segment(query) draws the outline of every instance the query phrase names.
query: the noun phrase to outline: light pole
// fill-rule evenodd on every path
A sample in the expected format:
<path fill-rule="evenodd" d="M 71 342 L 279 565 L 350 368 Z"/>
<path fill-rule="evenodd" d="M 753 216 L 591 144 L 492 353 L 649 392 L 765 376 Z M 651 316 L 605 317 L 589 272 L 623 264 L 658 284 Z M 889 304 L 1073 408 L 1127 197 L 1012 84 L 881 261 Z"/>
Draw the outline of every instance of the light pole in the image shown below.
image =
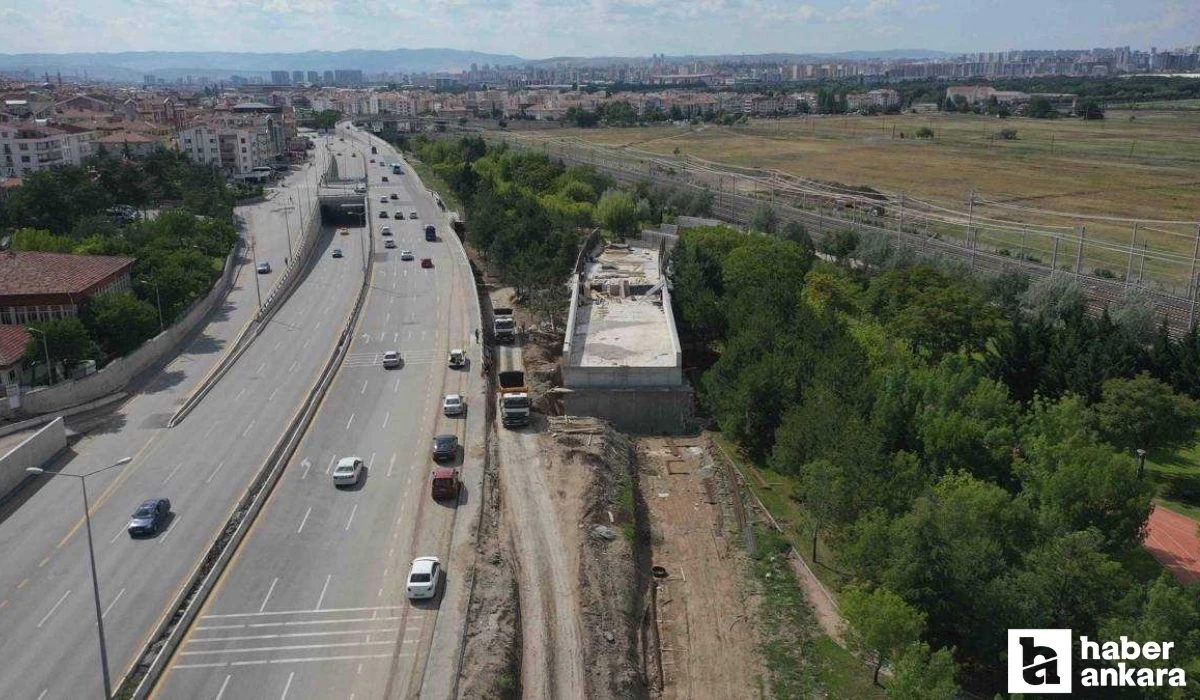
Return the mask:
<path fill-rule="evenodd" d="M 141 284 L 150 284 L 154 286 L 156 293 L 156 299 L 160 329 L 160 334 L 164 329 L 164 323 L 161 302 L 161 298 L 159 286 L 156 281 L 143 280 L 137 281 Z"/>
<path fill-rule="evenodd" d="M 1147 451 L 1143 449 L 1139 448 L 1136 451 L 1139 461 L 1138 473 L 1137 475 L 1140 480 L 1143 477 L 1145 464 L 1145 459 L 1147 455 Z"/>
<path fill-rule="evenodd" d="M 259 309 L 261 313 L 262 305 L 261 292 L 258 277 L 257 264 L 258 264 L 256 248 L 256 237 L 251 233 L 251 240 L 252 254 L 255 264 L 255 272 L 254 277 Z"/>
<path fill-rule="evenodd" d="M 287 233 L 287 238 L 289 246 L 289 260 L 293 251 L 292 240 L 290 234 L 290 219 L 289 212 L 296 207 L 286 206 L 285 207 L 281 207 L 271 210 L 275 213 L 284 213 L 285 217 L 285 229 Z M 295 201 L 290 196 L 288 201 Z"/>
<path fill-rule="evenodd" d="M 26 327 L 26 330 L 33 333 L 36 333 L 42 337 L 43 345 L 46 358 L 47 372 L 48 386 L 53 384 L 53 369 L 48 348 L 48 340 L 47 335 L 44 331 L 31 327 Z"/>
<path fill-rule="evenodd" d="M 127 464 L 133 459 L 126 457 L 109 466 L 82 475 L 58 473 L 50 473 L 39 467 L 30 467 L 25 470 L 33 474 L 42 474 L 53 477 L 73 477 L 79 479 L 82 489 L 87 537 L 96 619 L 100 648 L 100 652 L 105 700 L 112 698 L 111 683 L 110 679 L 105 636 L 102 619 L 103 615 L 101 605 L 91 526 L 90 521 L 89 504 L 86 487 L 86 477 Z"/>

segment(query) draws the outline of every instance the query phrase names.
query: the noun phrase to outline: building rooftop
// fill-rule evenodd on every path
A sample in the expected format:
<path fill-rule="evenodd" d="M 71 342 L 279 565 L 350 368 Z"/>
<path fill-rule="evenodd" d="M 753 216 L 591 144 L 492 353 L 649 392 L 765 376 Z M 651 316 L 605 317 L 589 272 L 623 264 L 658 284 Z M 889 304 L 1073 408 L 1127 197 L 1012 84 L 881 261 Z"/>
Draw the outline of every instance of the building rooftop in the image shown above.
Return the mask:
<path fill-rule="evenodd" d="M 25 348 L 31 336 L 23 326 L 3 324 L 0 327 L 0 367 L 8 367 L 19 361 L 24 354 Z"/>
<path fill-rule="evenodd" d="M 125 268 L 131 267 L 136 260 L 129 257 L 80 255 L 27 251 L 0 251 L 0 297 L 13 296 L 55 294 L 81 294 L 97 283 Z"/>

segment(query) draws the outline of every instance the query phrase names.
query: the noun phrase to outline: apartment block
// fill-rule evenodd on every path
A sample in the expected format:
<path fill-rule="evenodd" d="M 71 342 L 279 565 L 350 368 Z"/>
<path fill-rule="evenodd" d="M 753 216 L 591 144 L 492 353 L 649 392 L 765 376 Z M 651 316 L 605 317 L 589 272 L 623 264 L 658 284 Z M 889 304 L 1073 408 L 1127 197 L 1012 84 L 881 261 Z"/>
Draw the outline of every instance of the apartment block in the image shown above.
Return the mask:
<path fill-rule="evenodd" d="M 0 123 L 0 177 L 23 177 L 39 170 L 65 165 L 78 165 L 92 153 L 98 135 L 94 130 L 63 124 L 51 126 L 45 126 L 29 122 Z"/>
<path fill-rule="evenodd" d="M 247 175 L 257 167 L 272 165 L 278 152 L 272 141 L 270 133 L 263 128 L 224 126 L 217 123 L 196 125 L 180 131 L 178 137 L 178 148 L 196 163 L 215 165 L 228 175 Z"/>

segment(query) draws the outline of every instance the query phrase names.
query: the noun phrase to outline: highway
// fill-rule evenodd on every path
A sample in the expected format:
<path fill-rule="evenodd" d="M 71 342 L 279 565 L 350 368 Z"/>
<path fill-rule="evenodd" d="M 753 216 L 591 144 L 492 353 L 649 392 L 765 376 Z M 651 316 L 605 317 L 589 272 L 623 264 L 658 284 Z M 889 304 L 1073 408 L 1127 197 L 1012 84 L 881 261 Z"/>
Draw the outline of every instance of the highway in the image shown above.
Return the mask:
<path fill-rule="evenodd" d="M 375 252 L 370 287 L 349 351 L 313 421 L 262 512 L 174 656 L 154 695 L 160 698 L 374 698 L 450 696 L 465 605 L 466 572 L 482 474 L 484 398 L 474 285 L 464 253 L 444 214 L 408 167 L 402 177 L 375 163 L 370 180 L 369 201 Z M 465 485 L 458 503 L 435 503 L 429 495 L 430 439 L 441 432 L 458 435 Z M 440 556 L 449 571 L 444 595 L 429 602 L 410 604 L 403 592 L 410 560 L 429 554 Z M 333 463 L 345 456 L 358 456 L 368 465 L 360 487 L 338 490 L 330 482 Z M 441 399 L 445 393 L 466 394 L 470 411 L 465 419 L 442 416 Z M 445 359 L 452 346 L 467 349 L 470 363 L 465 370 L 450 370 Z M 386 350 L 400 350 L 403 367 L 385 371 L 380 358 Z M 386 224 L 394 232 L 398 247 L 385 250 L 380 230 Z M 422 231 L 427 222 L 437 225 L 440 241 L 425 242 Z M 400 160 L 391 148 L 372 138 L 385 162 Z M 414 251 L 416 261 L 399 260 L 403 249 Z M 432 270 L 419 265 L 424 256 L 434 261 Z M 397 209 L 405 214 L 404 221 L 390 217 Z"/>
<path fill-rule="evenodd" d="M 358 236 L 338 237 L 347 257 L 331 259 L 332 231 L 324 231 L 307 277 L 241 359 L 183 423 L 167 431 L 165 422 L 253 314 L 256 304 L 252 260 L 240 269 L 236 290 L 183 354 L 142 387 L 111 418 L 73 447 L 51 469 L 84 474 L 128 455 L 132 463 L 88 479 L 93 531 L 110 669 L 115 684 L 127 672 L 199 560 L 216 536 L 330 355 L 362 283 Z M 40 699 L 102 697 L 99 655 L 78 479 L 42 478 L 24 489 L 0 514 L 0 621 L 0 684 L 5 698 Z M 269 256 L 276 272 L 259 276 L 262 283 L 277 275 L 287 254 L 286 230 L 279 207 L 278 197 L 239 214 L 252 225 L 259 260 Z M 123 529 L 137 503 L 154 496 L 171 499 L 175 516 L 157 537 L 132 541 Z M 292 176 L 287 191 L 300 192 L 298 203 L 314 196 L 325 156 L 318 145 L 317 164 Z M 343 175 L 360 166 L 346 153 L 339 157 Z"/>

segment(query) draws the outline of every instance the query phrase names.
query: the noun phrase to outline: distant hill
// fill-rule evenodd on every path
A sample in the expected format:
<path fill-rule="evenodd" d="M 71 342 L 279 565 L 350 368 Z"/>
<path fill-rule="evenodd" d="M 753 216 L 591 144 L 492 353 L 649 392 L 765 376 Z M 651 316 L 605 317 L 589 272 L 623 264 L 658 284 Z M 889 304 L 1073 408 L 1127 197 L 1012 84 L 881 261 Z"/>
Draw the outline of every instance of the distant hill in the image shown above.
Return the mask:
<path fill-rule="evenodd" d="M 86 75 L 99 79 L 141 81 L 143 75 L 150 74 L 169 80 L 187 75 L 225 78 L 236 73 L 247 77 L 268 75 L 271 70 L 314 70 L 360 69 L 367 73 L 396 72 L 436 72 L 466 70 L 472 64 L 510 65 L 525 62 L 521 57 L 451 49 L 395 49 L 381 50 L 313 51 L 297 53 L 171 52 L 70 53 L 66 54 L 0 54 L 0 72 L 14 73 L 27 70 L 37 76 L 47 72 L 52 75 L 60 71 L 67 75 Z"/>

